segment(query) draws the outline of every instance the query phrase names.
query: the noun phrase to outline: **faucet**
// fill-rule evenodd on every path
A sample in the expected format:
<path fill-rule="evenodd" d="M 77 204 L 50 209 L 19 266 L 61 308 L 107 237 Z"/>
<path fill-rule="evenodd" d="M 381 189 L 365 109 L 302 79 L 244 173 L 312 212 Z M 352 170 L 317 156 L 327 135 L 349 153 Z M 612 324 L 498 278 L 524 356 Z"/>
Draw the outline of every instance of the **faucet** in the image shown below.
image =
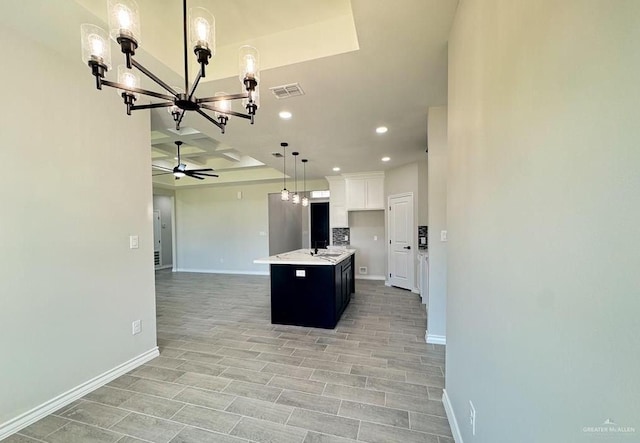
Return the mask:
<path fill-rule="evenodd" d="M 315 247 L 314 252 L 317 256 L 318 253 L 318 244 L 324 245 L 325 250 L 326 248 L 327 242 L 326 240 L 323 240 L 314 242 L 315 243 Z"/>

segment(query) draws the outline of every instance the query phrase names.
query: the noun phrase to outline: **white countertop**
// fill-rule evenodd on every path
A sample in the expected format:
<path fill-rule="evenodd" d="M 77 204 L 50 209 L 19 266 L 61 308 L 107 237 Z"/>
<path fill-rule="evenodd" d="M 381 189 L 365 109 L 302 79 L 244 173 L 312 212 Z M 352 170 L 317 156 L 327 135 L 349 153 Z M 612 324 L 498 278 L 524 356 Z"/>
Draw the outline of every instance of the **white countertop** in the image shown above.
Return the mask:
<path fill-rule="evenodd" d="M 341 249 L 319 249 L 317 255 L 312 255 L 314 249 L 301 249 L 283 253 L 268 257 L 254 260 L 253 263 L 260 264 L 275 264 L 298 265 L 325 265 L 329 266 L 337 264 L 355 253 L 355 249 Z"/>

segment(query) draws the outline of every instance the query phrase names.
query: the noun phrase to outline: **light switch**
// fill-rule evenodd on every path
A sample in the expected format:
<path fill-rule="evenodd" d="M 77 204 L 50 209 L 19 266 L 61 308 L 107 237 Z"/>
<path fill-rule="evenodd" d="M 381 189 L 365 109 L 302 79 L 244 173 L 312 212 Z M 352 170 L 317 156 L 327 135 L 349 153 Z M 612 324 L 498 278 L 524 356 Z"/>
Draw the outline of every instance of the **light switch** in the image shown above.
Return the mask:
<path fill-rule="evenodd" d="M 441 233 L 441 242 L 447 242 L 448 240 L 448 235 L 446 230 L 442 230 Z"/>
<path fill-rule="evenodd" d="M 139 247 L 139 237 L 136 235 L 131 235 L 130 238 L 130 249 L 138 249 Z"/>
<path fill-rule="evenodd" d="M 420 244 L 425 245 L 426 243 L 426 237 L 420 237 Z"/>
<path fill-rule="evenodd" d="M 347 235 L 344 236 L 344 241 L 349 241 L 349 236 Z"/>
<path fill-rule="evenodd" d="M 377 241 L 378 240 L 378 236 L 376 235 L 374 235 L 374 241 Z"/>
<path fill-rule="evenodd" d="M 304 277 L 306 276 L 306 272 L 303 268 L 303 270 L 296 270 L 296 277 Z"/>

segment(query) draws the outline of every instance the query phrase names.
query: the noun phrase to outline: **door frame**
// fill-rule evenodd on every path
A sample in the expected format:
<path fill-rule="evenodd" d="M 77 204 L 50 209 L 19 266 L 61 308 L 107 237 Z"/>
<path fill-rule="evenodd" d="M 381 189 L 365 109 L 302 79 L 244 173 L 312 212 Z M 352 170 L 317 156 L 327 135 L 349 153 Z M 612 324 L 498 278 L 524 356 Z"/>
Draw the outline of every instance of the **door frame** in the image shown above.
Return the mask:
<path fill-rule="evenodd" d="M 163 265 L 162 256 L 162 212 L 158 209 L 154 209 L 153 212 L 154 221 L 153 225 L 154 235 L 154 261 L 155 263 L 156 243 L 156 216 L 157 214 L 158 226 L 158 233 L 159 237 L 157 246 L 158 246 L 157 252 L 159 257 L 158 264 L 154 266 L 155 270 L 162 269 Z"/>
<path fill-rule="evenodd" d="M 387 206 L 385 207 L 386 217 L 386 238 L 391 242 L 390 229 L 390 224 L 391 200 L 395 198 L 404 197 L 411 197 L 412 204 L 411 209 L 412 213 L 410 239 L 411 239 L 411 255 L 412 277 L 411 288 L 407 288 L 414 293 L 419 293 L 416 284 L 416 247 L 416 232 L 417 230 L 415 208 L 415 197 L 413 192 L 405 192 L 387 196 Z M 385 277 L 385 286 L 391 286 L 390 272 L 392 255 L 391 251 L 392 247 L 391 243 L 387 243 L 387 267 Z"/>

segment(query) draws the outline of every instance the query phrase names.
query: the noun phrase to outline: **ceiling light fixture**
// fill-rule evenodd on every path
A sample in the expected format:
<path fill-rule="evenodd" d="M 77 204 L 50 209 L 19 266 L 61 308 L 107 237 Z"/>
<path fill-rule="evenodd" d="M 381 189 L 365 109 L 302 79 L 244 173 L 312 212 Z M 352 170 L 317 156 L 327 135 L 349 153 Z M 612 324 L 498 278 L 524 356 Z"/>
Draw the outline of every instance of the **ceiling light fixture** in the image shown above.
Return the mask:
<path fill-rule="evenodd" d="M 381 126 L 376 128 L 376 133 L 381 134 L 383 134 L 387 132 L 388 130 L 388 128 L 384 126 Z"/>
<path fill-rule="evenodd" d="M 340 170 L 340 168 L 338 167 L 333 167 L 332 171 L 333 170 L 335 172 L 339 172 Z"/>
<path fill-rule="evenodd" d="M 304 189 L 303 193 L 304 197 L 302 199 L 302 206 L 306 208 L 309 204 L 309 200 L 306 193 L 306 164 L 308 161 L 308 159 L 302 159 L 303 167 L 303 183 Z"/>
<path fill-rule="evenodd" d="M 292 200 L 293 204 L 299 204 L 300 202 L 300 196 L 297 191 L 297 157 L 300 153 L 296 151 L 291 153 L 294 157 L 294 173 L 295 185 L 295 189 Z"/>
<path fill-rule="evenodd" d="M 288 111 L 281 111 L 279 114 L 279 116 L 281 119 L 288 120 L 292 118 L 292 113 Z"/>
<path fill-rule="evenodd" d="M 390 157 L 386 156 L 384 157 L 382 157 L 381 160 L 382 162 L 386 162 L 390 161 Z"/>
<path fill-rule="evenodd" d="M 125 56 L 126 67 L 123 65 L 118 67 L 118 84 L 104 79 L 106 73 L 111 67 L 111 55 L 110 44 L 106 32 L 99 27 L 91 24 L 81 24 L 82 52 L 82 59 L 91 69 L 92 74 L 96 79 L 96 88 L 101 90 L 103 85 L 116 88 L 124 101 L 128 115 L 134 110 L 167 107 L 172 116 L 178 131 L 186 111 L 195 111 L 220 129 L 224 133 L 229 115 L 250 120 L 252 125 L 259 105 L 259 60 L 258 51 L 250 46 L 241 46 L 239 56 L 240 80 L 246 92 L 235 94 L 219 93 L 212 97 L 198 98 L 194 95 L 200 80 L 205 77 L 205 67 L 215 52 L 215 21 L 213 15 L 202 7 L 189 9 L 189 23 L 187 19 L 187 1 L 183 0 L 183 38 L 185 91 L 179 91 L 164 82 L 133 58 L 140 41 L 140 24 L 138 6 L 134 0 L 108 0 L 108 13 L 111 38 L 117 42 Z M 193 83 L 189 84 L 187 52 L 188 44 L 192 47 L 200 67 Z M 160 93 L 140 88 L 140 77 L 132 70 L 132 66 L 141 72 L 170 94 Z M 163 100 L 162 102 L 142 105 L 134 105 L 140 94 Z M 247 114 L 232 111 L 230 101 L 243 99 Z M 214 111 L 216 118 L 210 117 L 204 110 Z"/>
<path fill-rule="evenodd" d="M 283 149 L 283 188 L 281 192 L 281 200 L 284 201 L 288 201 L 289 199 L 289 192 L 286 188 L 286 148 L 288 145 L 288 143 L 282 141 L 281 145 Z"/>

